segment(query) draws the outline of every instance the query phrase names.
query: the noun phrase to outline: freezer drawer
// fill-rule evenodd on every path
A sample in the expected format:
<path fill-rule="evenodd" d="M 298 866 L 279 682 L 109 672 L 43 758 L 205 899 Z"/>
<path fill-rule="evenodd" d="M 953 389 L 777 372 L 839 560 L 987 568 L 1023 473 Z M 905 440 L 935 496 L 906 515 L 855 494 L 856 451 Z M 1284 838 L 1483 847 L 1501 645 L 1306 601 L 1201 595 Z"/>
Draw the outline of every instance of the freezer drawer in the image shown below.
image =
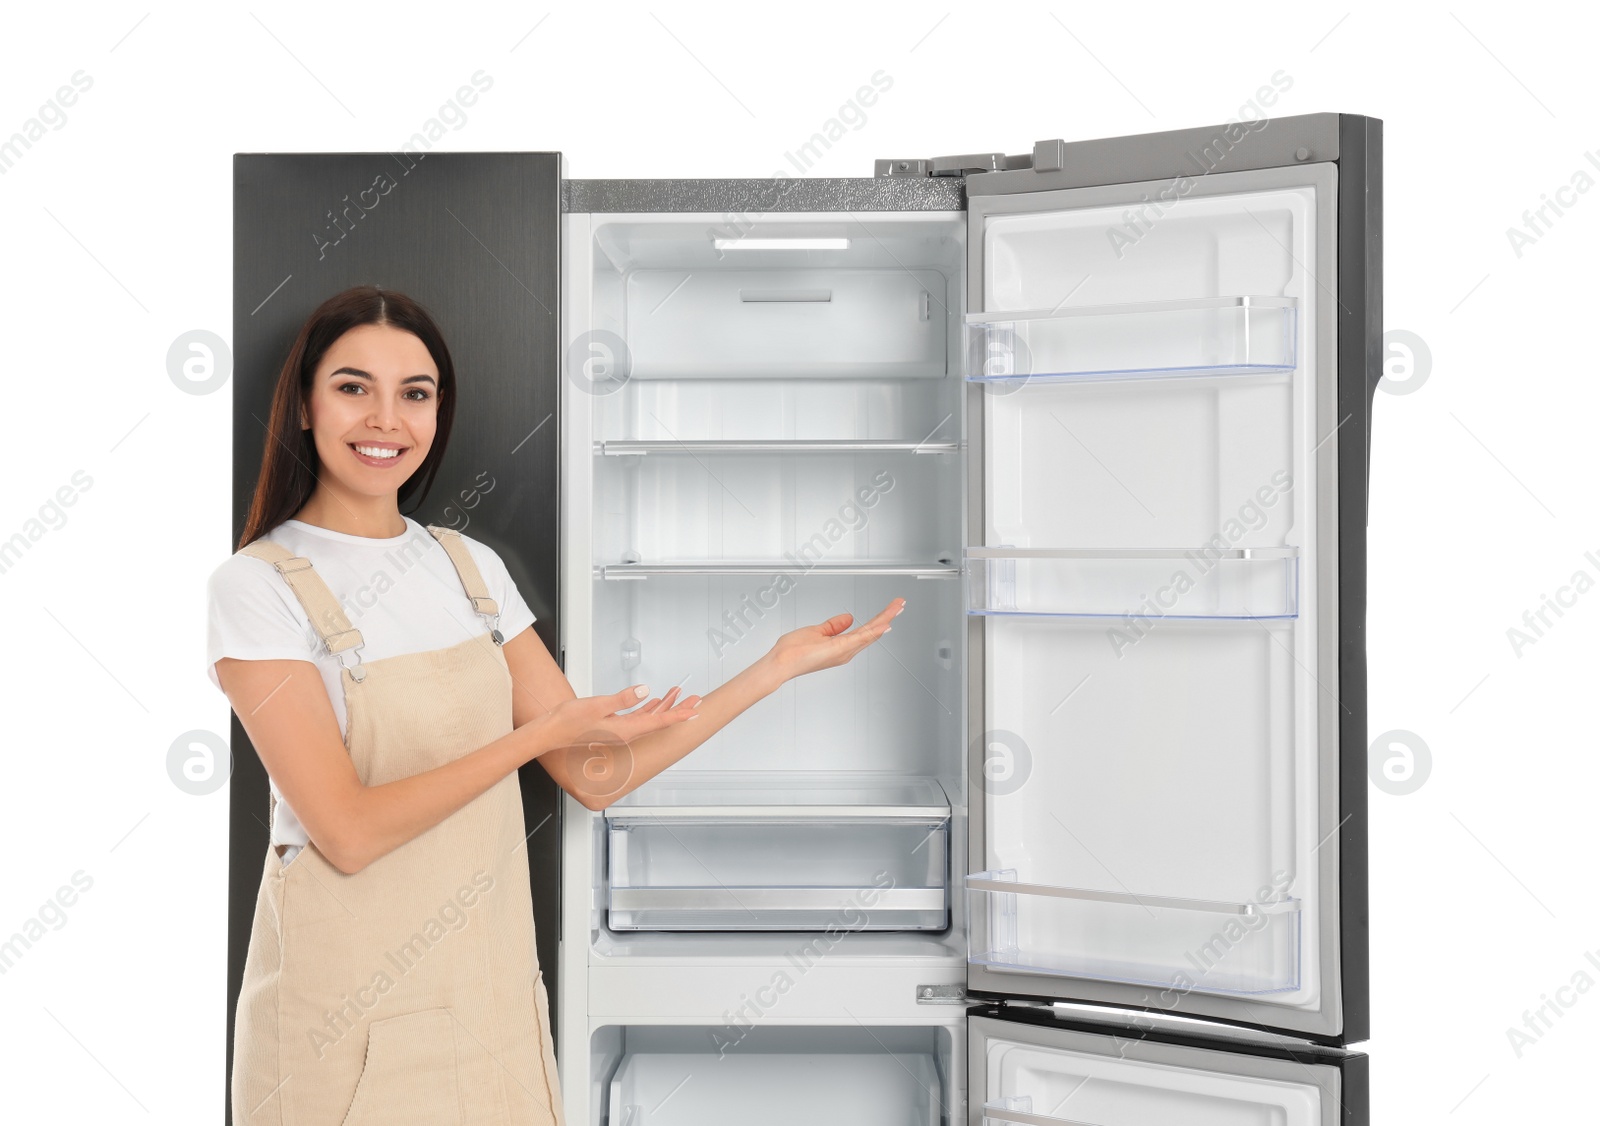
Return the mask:
<path fill-rule="evenodd" d="M 969 1019 L 968 1122 L 971 1126 L 1174 1126 L 1367 1126 L 1366 1057 L 1358 1053 L 1326 1052 L 1253 1041 L 1163 1033 L 1141 1028 L 1067 1024 L 1036 1010 L 1028 1021 L 975 1015 Z"/>
<path fill-rule="evenodd" d="M 813 931 L 840 927 L 876 931 L 939 931 L 948 926 L 950 890 L 950 804 L 941 787 L 931 779 L 894 779 L 870 772 L 701 772 L 670 772 L 606 809 L 607 925 L 612 931 Z"/>
<path fill-rule="evenodd" d="M 944 1057 L 952 1048 L 941 1029 L 878 1026 L 806 1027 L 760 1025 L 751 1027 L 660 1026 L 607 1029 L 595 1038 L 597 1045 L 614 1044 L 615 1067 L 606 1086 L 605 1121 L 614 1126 L 738 1126 L 758 1120 L 766 1126 L 883 1126 L 940 1126 L 946 1102 Z"/>

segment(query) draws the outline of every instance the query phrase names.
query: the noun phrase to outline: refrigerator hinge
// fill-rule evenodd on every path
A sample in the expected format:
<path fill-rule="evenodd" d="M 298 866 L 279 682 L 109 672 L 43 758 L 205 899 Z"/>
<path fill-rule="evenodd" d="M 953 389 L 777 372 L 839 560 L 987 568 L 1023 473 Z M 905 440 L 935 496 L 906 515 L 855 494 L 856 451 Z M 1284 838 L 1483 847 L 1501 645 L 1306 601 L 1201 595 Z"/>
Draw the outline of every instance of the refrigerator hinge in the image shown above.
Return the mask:
<path fill-rule="evenodd" d="M 964 176 L 968 174 L 1026 169 L 1042 173 L 1060 171 L 1065 167 L 1065 140 L 1058 138 L 1035 142 L 1031 154 L 1009 155 L 999 152 L 954 155 L 922 159 L 879 159 L 875 161 L 874 177 L 903 176 Z"/>
<path fill-rule="evenodd" d="M 1017 158 L 1008 158 L 1005 153 L 994 152 L 988 153 L 954 155 L 922 159 L 900 158 L 875 160 L 874 177 L 907 176 L 963 176 L 969 173 L 999 171 L 1012 166 L 1007 162 Z"/>
<path fill-rule="evenodd" d="M 924 984 L 916 986 L 916 1003 L 920 1005 L 964 1005 L 976 1002 L 968 997 L 962 984 Z"/>
<path fill-rule="evenodd" d="M 1049 1012 L 1055 1012 L 1055 1006 L 1053 1002 L 1040 1001 L 1011 998 L 1000 998 L 994 1003 L 1003 1008 L 1028 1009 Z"/>
<path fill-rule="evenodd" d="M 999 152 L 945 156 L 925 159 L 879 159 L 875 161 L 875 176 L 947 176 L 1010 170 L 1029 169 L 1040 173 L 1062 171 L 1066 165 L 1065 153 L 1066 143 L 1062 138 L 1035 141 L 1031 154 L 1007 155 Z"/>

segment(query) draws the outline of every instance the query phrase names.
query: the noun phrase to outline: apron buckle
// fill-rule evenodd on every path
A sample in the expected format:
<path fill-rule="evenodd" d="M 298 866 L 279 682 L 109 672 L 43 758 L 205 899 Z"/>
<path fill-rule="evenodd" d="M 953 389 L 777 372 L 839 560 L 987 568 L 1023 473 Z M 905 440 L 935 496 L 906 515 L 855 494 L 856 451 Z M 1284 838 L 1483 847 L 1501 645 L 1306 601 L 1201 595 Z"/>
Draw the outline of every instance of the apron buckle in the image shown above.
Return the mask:
<path fill-rule="evenodd" d="M 358 683 L 363 682 L 367 674 L 365 669 L 360 660 L 359 653 L 365 645 L 357 645 L 348 649 L 339 651 L 336 655 L 342 667 L 351 674 L 352 679 Z M 348 651 L 354 658 L 354 664 L 346 663 L 344 656 Z"/>

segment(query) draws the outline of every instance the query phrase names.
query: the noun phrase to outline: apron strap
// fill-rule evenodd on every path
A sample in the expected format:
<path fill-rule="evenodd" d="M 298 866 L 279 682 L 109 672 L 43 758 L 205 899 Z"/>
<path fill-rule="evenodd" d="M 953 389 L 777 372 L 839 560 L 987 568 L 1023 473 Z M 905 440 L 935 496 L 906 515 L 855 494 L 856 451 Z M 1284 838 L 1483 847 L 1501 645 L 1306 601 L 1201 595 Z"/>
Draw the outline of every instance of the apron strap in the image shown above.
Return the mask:
<path fill-rule="evenodd" d="M 313 569 L 310 560 L 293 554 L 280 545 L 262 537 L 243 548 L 239 552 L 271 563 L 288 583 L 330 654 L 337 655 L 353 649 L 354 666 L 340 662 L 356 681 L 364 680 L 366 670 L 360 665 L 359 650 L 363 643 L 362 634 L 352 626 L 331 590 Z"/>
<path fill-rule="evenodd" d="M 365 679 L 366 671 L 360 663 L 359 650 L 363 643 L 361 633 L 352 627 L 337 600 L 306 558 L 294 555 L 283 546 L 261 537 L 239 551 L 272 564 L 288 583 L 330 654 L 336 655 L 354 649 L 355 665 L 343 665 L 357 683 Z M 269 786 L 269 842 L 276 823 L 276 799 Z M 287 846 L 279 845 L 272 848 L 281 859 Z"/>
<path fill-rule="evenodd" d="M 425 527 L 447 552 L 455 568 L 475 611 L 489 620 L 491 635 L 496 644 L 502 644 L 504 639 L 497 627 L 500 609 L 495 601 L 490 597 L 485 583 L 478 568 L 460 534 L 456 529 L 430 524 Z"/>

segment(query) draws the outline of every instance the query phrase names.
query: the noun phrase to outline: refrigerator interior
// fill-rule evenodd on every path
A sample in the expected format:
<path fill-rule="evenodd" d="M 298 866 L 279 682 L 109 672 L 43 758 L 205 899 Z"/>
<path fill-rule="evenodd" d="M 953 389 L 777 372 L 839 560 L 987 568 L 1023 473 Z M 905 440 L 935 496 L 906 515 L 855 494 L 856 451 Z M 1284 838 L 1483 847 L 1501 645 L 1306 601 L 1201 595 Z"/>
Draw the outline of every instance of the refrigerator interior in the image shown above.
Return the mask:
<path fill-rule="evenodd" d="M 842 1126 L 936 1126 L 961 1120 L 959 1104 L 950 1104 L 964 1064 L 965 1040 L 954 1027 L 834 1026 L 825 1025 L 729 1027 L 608 1025 L 593 1033 L 592 1125 L 602 1126 L 734 1126 L 756 1120 L 776 1126 L 810 1126 L 821 1121 Z"/>
<path fill-rule="evenodd" d="M 586 543 L 591 573 L 589 691 L 603 693 L 632 682 L 705 694 L 753 663 L 784 633 L 849 611 L 863 622 L 898 596 L 908 600 L 891 633 L 851 664 L 795 678 L 705 742 L 690 757 L 591 821 L 592 947 L 600 956 L 624 958 L 772 957 L 792 945 L 795 932 L 845 928 L 843 952 L 959 959 L 966 953 L 949 849 L 963 831 L 962 488 L 964 220 L 958 212 L 771 215 L 729 226 L 727 215 L 617 214 L 580 217 L 585 308 L 572 327 L 610 342 L 612 366 L 585 401 L 587 442 L 572 464 L 591 492 Z"/>
<path fill-rule="evenodd" d="M 965 900 L 956 881 L 965 851 L 964 481 L 963 301 L 966 221 L 962 211 L 856 211 L 743 215 L 671 212 L 568 214 L 563 223 L 567 339 L 595 361 L 564 385 L 567 621 L 584 624 L 567 637 L 567 672 L 579 694 L 602 694 L 634 682 L 705 695 L 759 659 L 783 633 L 850 611 L 859 623 L 904 596 L 893 631 L 846 666 L 800 676 L 751 707 L 679 763 L 597 814 L 569 804 L 564 836 L 564 912 L 561 1054 L 569 1115 L 584 1122 L 838 1121 L 944 1123 L 958 1120 L 965 1061 L 961 1007 L 919 1002 L 925 988 L 957 992 L 966 969 Z"/>
<path fill-rule="evenodd" d="M 973 962 L 995 971 L 1104 980 L 1315 1006 L 1318 929 L 1318 690 L 1315 432 L 1317 213 L 1313 186 L 1186 197 L 1129 246 L 1106 239 L 1125 224 L 1126 202 L 1053 206 L 983 216 L 982 307 L 967 316 L 970 382 L 982 399 L 982 524 L 969 551 L 969 604 L 983 658 L 983 739 L 1026 764 L 1025 782 L 984 787 L 981 838 L 969 880 Z"/>

